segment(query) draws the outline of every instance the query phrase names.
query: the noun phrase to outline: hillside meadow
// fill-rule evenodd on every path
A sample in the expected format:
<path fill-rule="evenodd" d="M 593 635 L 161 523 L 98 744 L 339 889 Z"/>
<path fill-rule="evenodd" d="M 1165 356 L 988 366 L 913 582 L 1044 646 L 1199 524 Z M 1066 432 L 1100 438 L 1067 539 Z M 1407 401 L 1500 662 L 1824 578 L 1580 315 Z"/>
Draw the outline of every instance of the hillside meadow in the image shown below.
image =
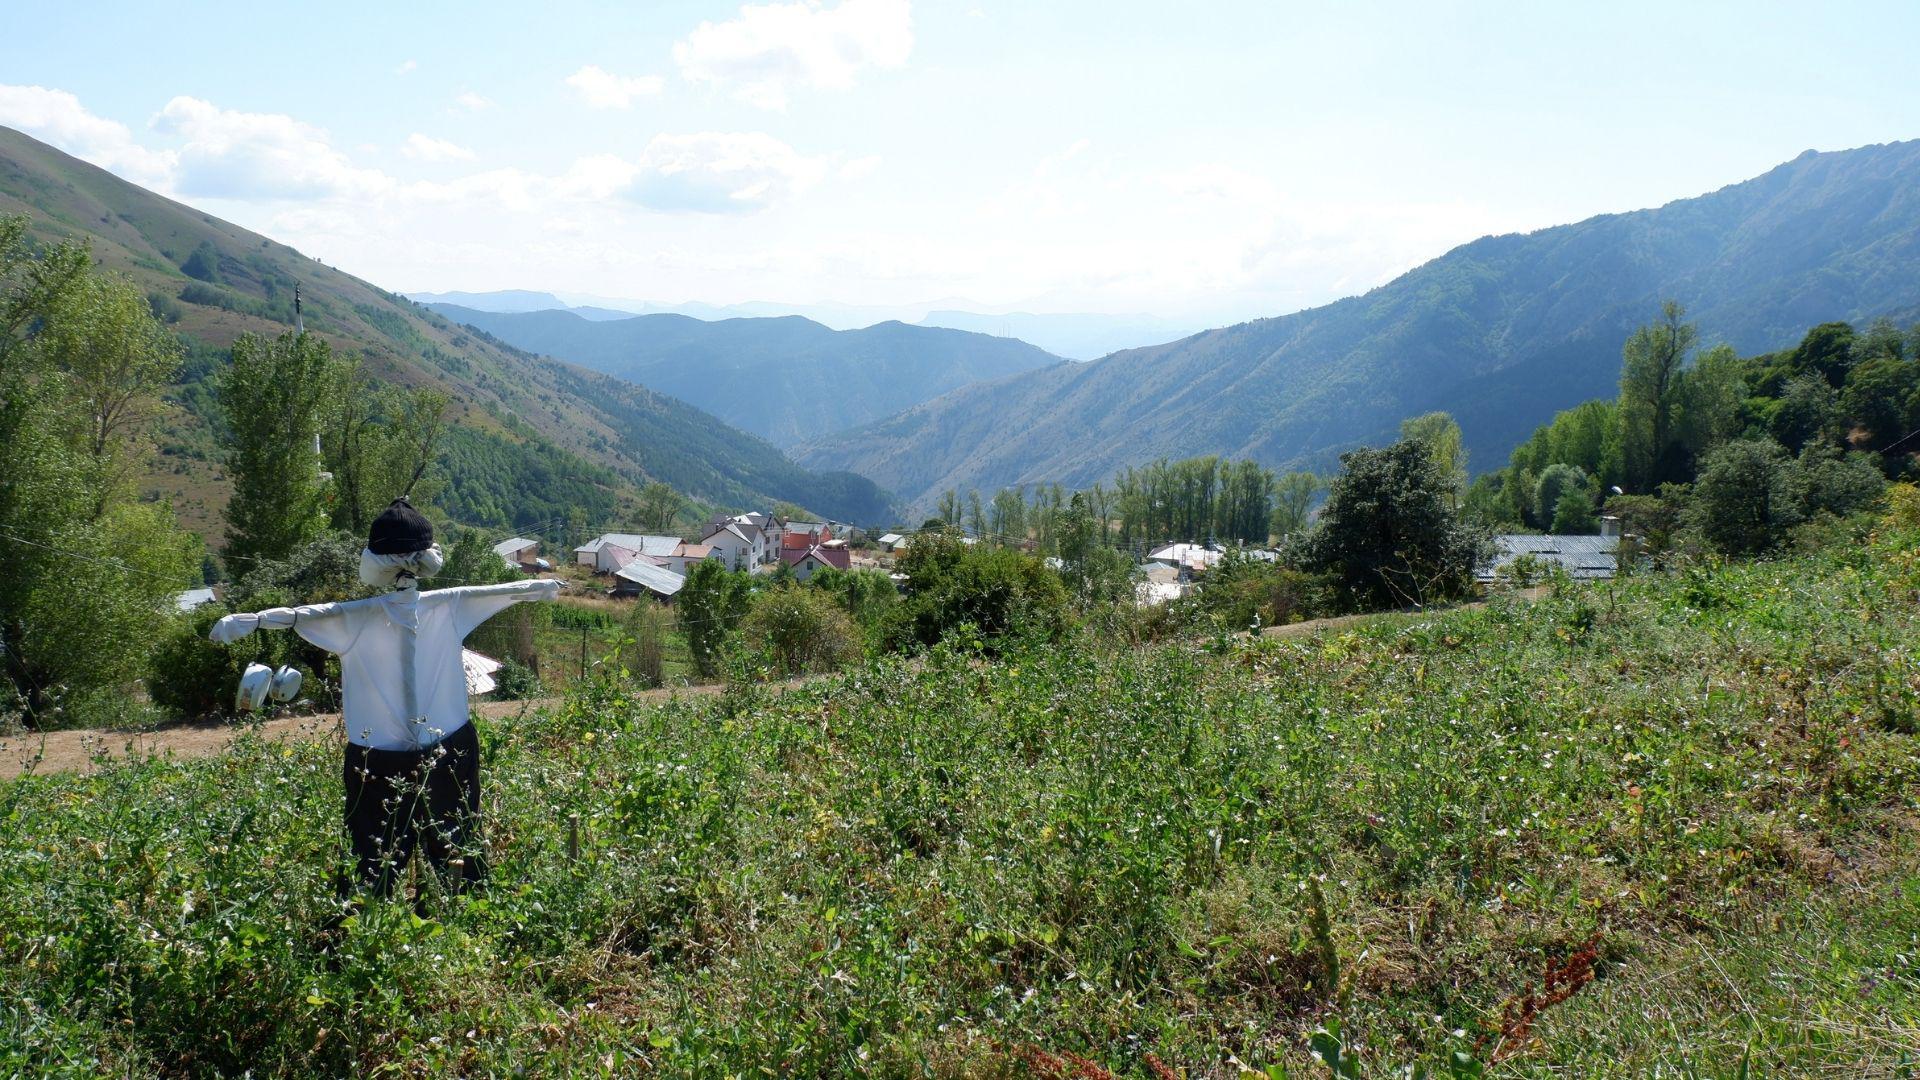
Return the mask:
<path fill-rule="evenodd" d="M 250 740 L 216 760 L 111 764 L 88 776 L 29 776 L 0 789 L 0 1076 L 822 1075 L 1107 1077 L 1913 1075 L 1920 1058 L 1920 845 L 1916 841 L 1920 533 L 1861 533 L 1804 554 L 1748 564 L 1710 564 L 1433 615 L 1384 617 L 1314 635 L 1186 641 L 1123 651 L 1080 640 L 982 663 L 940 647 L 915 664 L 889 659 L 779 694 L 747 684 L 703 699 L 638 705 L 610 678 L 576 691 L 561 708 L 484 730 L 494 880 L 488 894 L 358 908 L 324 950 L 340 849 L 338 749 Z"/>

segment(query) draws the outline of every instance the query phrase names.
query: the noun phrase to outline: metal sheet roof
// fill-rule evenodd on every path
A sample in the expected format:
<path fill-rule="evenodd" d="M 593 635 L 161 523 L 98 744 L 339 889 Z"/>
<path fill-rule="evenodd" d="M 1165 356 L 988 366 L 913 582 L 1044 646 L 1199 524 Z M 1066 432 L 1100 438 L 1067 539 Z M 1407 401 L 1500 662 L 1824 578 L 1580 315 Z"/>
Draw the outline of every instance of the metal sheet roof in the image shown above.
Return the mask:
<path fill-rule="evenodd" d="M 616 571 L 614 576 L 635 583 L 661 596 L 673 596 L 684 586 L 685 578 L 681 575 L 656 565 L 636 560 Z"/>
<path fill-rule="evenodd" d="M 1508 534 L 1493 537 L 1498 552 L 1492 562 L 1480 568 L 1475 577 L 1482 581 L 1492 581 L 1499 570 L 1525 554 L 1544 562 L 1557 564 L 1570 576 L 1577 579 L 1594 580 L 1612 578 L 1616 571 L 1617 537 L 1585 535 L 1548 535 Z"/>

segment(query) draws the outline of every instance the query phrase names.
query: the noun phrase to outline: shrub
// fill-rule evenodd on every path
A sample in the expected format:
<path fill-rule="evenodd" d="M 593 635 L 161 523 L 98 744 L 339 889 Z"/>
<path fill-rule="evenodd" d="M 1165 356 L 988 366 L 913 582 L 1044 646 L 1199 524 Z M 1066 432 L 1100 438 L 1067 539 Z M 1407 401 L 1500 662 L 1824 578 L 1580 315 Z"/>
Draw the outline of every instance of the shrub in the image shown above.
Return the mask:
<path fill-rule="evenodd" d="M 834 671 L 860 654 L 860 635 L 850 618 L 826 593 L 789 582 L 757 596 L 742 625 L 746 644 L 764 658 L 776 673 L 788 676 Z"/>
<path fill-rule="evenodd" d="M 1804 519 L 1805 494 L 1800 477 L 1781 445 L 1765 438 L 1727 441 L 1706 453 L 1684 519 L 1716 550 L 1730 554 L 1749 554 L 1764 551 L 1776 545 L 1787 530 Z"/>
<path fill-rule="evenodd" d="M 996 653 L 1008 636 L 1035 635 L 1047 640 L 1056 637 L 1066 628 L 1069 596 L 1059 577 L 1036 558 L 1012 550 L 971 548 L 950 532 L 939 530 L 919 533 L 898 566 L 907 577 L 904 599 L 897 607 L 885 640 L 899 650 L 931 646 L 966 625 L 982 650 Z"/>

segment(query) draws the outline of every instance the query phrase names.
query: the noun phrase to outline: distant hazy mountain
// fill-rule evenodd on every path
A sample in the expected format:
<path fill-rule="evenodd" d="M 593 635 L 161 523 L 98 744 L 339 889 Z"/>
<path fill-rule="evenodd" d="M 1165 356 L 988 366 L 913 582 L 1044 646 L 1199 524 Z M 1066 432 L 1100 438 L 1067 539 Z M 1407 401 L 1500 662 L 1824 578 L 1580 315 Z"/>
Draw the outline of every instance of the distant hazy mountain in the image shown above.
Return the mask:
<path fill-rule="evenodd" d="M 729 422 L 781 445 L 825 435 L 895 413 L 966 384 L 1060 363 L 1060 358 L 1021 341 L 949 329 L 888 322 L 857 330 L 837 331 L 798 316 L 707 321 L 671 314 L 633 316 L 615 321 L 592 321 L 575 312 L 496 313 L 436 304 L 434 310 L 516 346 L 575 363 L 687 400 Z"/>
<path fill-rule="evenodd" d="M 1250 457 L 1275 466 L 1327 466 L 1343 448 L 1390 439 L 1402 418 L 1440 408 L 1459 418 L 1476 469 L 1500 466 L 1514 445 L 1558 409 L 1616 392 L 1623 339 L 1668 297 L 1684 302 L 1707 342 L 1726 341 L 1747 352 L 1795 342 L 1814 323 L 1920 311 L 1920 141 L 1825 154 L 1810 152 L 1753 180 L 1654 209 L 1600 216 L 1572 225 L 1472 241 L 1362 296 L 1294 314 L 1205 332 L 1170 344 L 1122 352 L 1090 364 L 1058 365 L 960 390 L 864 428 L 795 446 L 796 459 L 815 467 L 856 469 L 921 508 L 943 491 L 1046 480 L 1083 486 L 1153 457 L 1216 453 Z"/>
<path fill-rule="evenodd" d="M 545 310 L 568 310 L 592 320 L 618 319 L 640 314 L 680 314 L 707 321 L 740 318 L 775 318 L 797 315 L 836 329 L 858 329 L 893 320 L 1020 339 L 1056 355 L 1072 359 L 1091 359 L 1122 349 L 1158 344 L 1184 337 L 1205 326 L 1206 322 L 1169 320 L 1148 315 L 1112 315 L 1092 313 L 994 313 L 963 308 L 932 305 L 885 306 L 829 304 L 800 305 L 753 301 L 727 305 L 688 302 L 675 304 L 517 290 L 489 292 L 409 293 L 408 297 L 422 303 L 445 303 L 483 312 L 516 313 Z"/>
<path fill-rule="evenodd" d="M 922 325 L 946 327 L 1024 340 L 1069 359 L 1089 360 L 1120 350 L 1164 343 L 1189 335 L 1206 324 L 1177 322 L 1143 315 L 1110 315 L 1091 313 L 1032 313 L 990 314 L 953 310 L 932 311 L 917 321 Z"/>
<path fill-rule="evenodd" d="M 499 290 L 478 293 L 457 291 L 440 293 L 409 293 L 407 298 L 420 303 L 444 303 L 468 306 L 490 311 L 509 312 L 539 311 L 567 306 L 552 294 L 526 290 Z"/>
<path fill-rule="evenodd" d="M 85 238 L 99 263 L 132 276 L 182 335 L 196 346 L 175 396 L 184 404 L 163 440 L 162 470 L 150 479 L 150 489 L 173 500 L 184 521 L 217 537 L 227 484 L 210 452 L 207 379 L 224 359 L 221 353 L 240 333 L 280 334 L 291 327 L 293 287 L 301 287 L 307 328 L 343 350 L 361 355 L 375 375 L 410 385 L 439 387 L 449 395 L 448 486 L 442 502 L 465 520 L 531 529 L 589 496 L 608 513 L 616 512 L 640 483 L 659 479 L 712 504 L 740 509 L 786 501 L 838 519 L 876 524 L 892 517 L 887 499 L 871 482 L 850 474 L 823 476 L 798 467 L 768 443 L 666 394 L 482 339 L 409 301 L 307 258 L 294 249 L 138 187 L 11 129 L 0 127 L 0 213 L 26 213 L 39 239 Z"/>

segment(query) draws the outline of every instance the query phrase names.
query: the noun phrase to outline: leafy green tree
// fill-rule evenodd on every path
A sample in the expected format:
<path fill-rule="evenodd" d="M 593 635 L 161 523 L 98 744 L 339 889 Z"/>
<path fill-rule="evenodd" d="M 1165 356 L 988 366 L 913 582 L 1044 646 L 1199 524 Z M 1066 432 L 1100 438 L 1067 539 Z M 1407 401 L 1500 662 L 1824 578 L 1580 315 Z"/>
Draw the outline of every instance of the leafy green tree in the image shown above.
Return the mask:
<path fill-rule="evenodd" d="M 1075 493 L 1062 519 L 1058 544 L 1061 578 L 1080 609 L 1132 602 L 1134 567 L 1127 557 L 1104 543 L 1102 522 L 1096 521 L 1090 509 L 1091 499 L 1086 493 Z"/>
<path fill-rule="evenodd" d="M 1770 422 L 1771 432 L 1775 440 L 1790 451 L 1798 451 L 1811 442 L 1837 440 L 1840 417 L 1839 395 L 1819 373 L 1806 373 L 1794 377 L 1786 383 Z"/>
<path fill-rule="evenodd" d="M 898 590 L 885 572 L 871 569 L 843 569 L 828 567 L 816 572 L 808 581 L 808 585 L 832 597 L 869 636 L 876 635 L 885 623 L 899 596 Z"/>
<path fill-rule="evenodd" d="M 1537 527 L 1556 532 L 1560 531 L 1553 527 L 1561 500 L 1567 492 L 1577 492 L 1585 500 L 1588 477 L 1577 465 L 1554 464 L 1547 467 L 1537 478 L 1531 508 L 1531 519 Z"/>
<path fill-rule="evenodd" d="M 1287 551 L 1289 563 L 1299 569 L 1329 576 L 1355 603 L 1367 607 L 1390 607 L 1409 603 L 1428 604 L 1463 595 L 1472 588 L 1475 567 L 1490 553 L 1485 532 L 1463 523 L 1453 504 L 1452 478 L 1442 472 L 1425 446 L 1409 439 L 1384 448 L 1355 450 L 1342 456 L 1342 472 L 1333 479 L 1318 527 L 1302 536 Z"/>
<path fill-rule="evenodd" d="M 1822 513 L 1843 517 L 1872 508 L 1882 500 L 1886 487 L 1885 477 L 1872 455 L 1863 453 L 1843 454 L 1833 446 L 1816 444 L 1808 447 L 1795 464 L 1803 479 L 1806 515 L 1811 516 Z"/>
<path fill-rule="evenodd" d="M 1846 322 L 1829 322 L 1810 329 L 1790 356 L 1789 361 L 1792 372 L 1797 375 L 1816 374 L 1834 388 L 1843 385 L 1853 364 L 1853 354 L 1856 337 L 1853 327 Z"/>
<path fill-rule="evenodd" d="M 45 321 L 39 340 L 51 364 L 63 374 L 81 426 L 81 447 L 94 496 L 93 514 L 102 515 L 111 501 L 130 497 L 135 472 L 151 458 L 154 449 L 148 435 L 161 409 L 160 397 L 180 368 L 183 354 L 179 340 L 156 319 L 142 291 L 126 277 L 88 274 L 61 293 Z"/>
<path fill-rule="evenodd" d="M 1684 308 L 1672 299 L 1664 303 L 1659 321 L 1642 326 L 1631 335 L 1624 347 L 1619 406 L 1623 468 L 1630 485 L 1639 490 L 1646 490 L 1661 480 L 1672 479 L 1679 468 L 1674 461 L 1673 421 L 1686 360 L 1698 337 L 1697 328 L 1684 321 Z"/>
<path fill-rule="evenodd" d="M 679 626 L 687 639 L 695 668 L 704 678 L 718 675 L 724 661 L 730 638 L 749 609 L 753 582 L 747 573 L 725 569 L 715 560 L 703 560 L 693 567 L 675 601 Z"/>
<path fill-rule="evenodd" d="M 1283 539 L 1306 528 L 1309 523 L 1309 515 L 1315 500 L 1325 489 L 1325 482 L 1317 474 L 1306 471 L 1294 471 L 1280 476 L 1275 483 L 1274 509 L 1270 527 L 1271 535 Z"/>
<path fill-rule="evenodd" d="M 1025 539 L 1027 535 L 1026 502 L 1023 491 L 1018 488 L 1004 488 L 995 494 L 991 502 L 991 528 L 994 533 L 1016 540 Z"/>
<path fill-rule="evenodd" d="M 1590 497 L 1583 486 L 1571 486 L 1563 490 L 1556 502 L 1551 522 L 1551 532 L 1558 535 L 1580 534 L 1593 532 L 1597 524 Z"/>
<path fill-rule="evenodd" d="M 1436 466 L 1452 483 L 1456 492 L 1455 501 L 1456 507 L 1465 493 L 1468 475 L 1468 454 L 1464 447 L 1461 429 L 1452 416 L 1444 411 L 1435 411 L 1404 420 L 1400 427 L 1401 437 L 1421 443 L 1433 458 Z"/>
<path fill-rule="evenodd" d="M 662 535 L 671 531 L 674 521 L 684 503 L 684 497 L 672 487 L 664 482 L 655 481 L 647 484 L 642 490 L 640 496 L 640 517 L 645 526 Z"/>
<path fill-rule="evenodd" d="M 151 373 L 166 366 L 166 340 L 143 303 L 130 307 L 120 280 L 96 278 L 85 247 L 64 244 L 37 250 L 28 242 L 25 217 L 0 217 L 0 457 L 0 539 L 8 553 L 0 563 L 0 712 L 18 713 L 37 728 L 104 718 L 94 712 L 122 709 L 152 647 L 172 617 L 171 597 L 196 579 L 201 553 L 193 539 L 175 529 L 167 507 L 134 502 L 125 482 L 147 437 Z M 104 406 L 115 412 L 103 421 L 96 411 Z"/>
<path fill-rule="evenodd" d="M 1782 539 L 1788 529 L 1805 519 L 1806 494 L 1804 477 L 1781 446 L 1771 440 L 1741 439 L 1720 444 L 1705 455 L 1684 520 L 1716 550 L 1730 554 L 1752 554 L 1770 549 Z"/>
<path fill-rule="evenodd" d="M 1841 414 L 1868 432 L 1875 448 L 1886 447 L 1913 429 L 1915 393 L 1920 389 L 1920 365 L 1895 355 L 1878 355 L 1859 364 L 1853 368 L 1838 403 Z"/>
<path fill-rule="evenodd" d="M 395 499 L 405 495 L 421 506 L 430 501 L 438 485 L 434 474 L 445 430 L 446 395 L 433 389 L 409 389 L 372 384 L 356 366 L 339 375 L 345 382 L 322 426 L 322 462 L 332 477 L 330 515 L 332 526 L 357 536 L 365 534 L 373 519 Z"/>
<path fill-rule="evenodd" d="M 326 504 L 329 492 L 314 445 L 325 423 L 334 416 L 347 382 L 347 370 L 320 337 L 289 332 L 271 341 L 250 333 L 235 340 L 230 363 L 216 385 L 233 494 L 228 507 L 228 555 L 242 559 L 280 559 L 326 530 L 330 518 Z"/>

